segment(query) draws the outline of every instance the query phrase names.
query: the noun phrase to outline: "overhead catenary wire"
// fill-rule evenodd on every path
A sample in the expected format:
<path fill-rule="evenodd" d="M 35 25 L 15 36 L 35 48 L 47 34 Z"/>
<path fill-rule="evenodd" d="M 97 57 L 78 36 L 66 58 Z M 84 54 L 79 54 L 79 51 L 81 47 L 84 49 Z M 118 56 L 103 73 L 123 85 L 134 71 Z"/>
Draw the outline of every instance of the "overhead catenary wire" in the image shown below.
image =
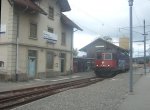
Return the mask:
<path fill-rule="evenodd" d="M 74 4 L 72 5 L 76 7 L 77 8 L 73 8 L 78 11 L 79 11 L 84 14 L 87 15 L 87 16 L 95 21 L 96 21 L 102 25 L 102 26 L 106 25 L 105 26 L 109 25 L 100 20 L 96 17 L 94 17 L 94 16 L 90 14 L 86 11 L 82 9 L 78 6 Z M 83 26 L 86 30 L 87 31 L 94 34 L 98 34 L 98 32 L 96 32 L 96 31 L 89 28 L 90 27 L 84 26 L 82 24 L 82 28 Z M 136 13 L 136 11 L 134 7 L 134 12 L 136 17 L 139 22 L 141 18 L 142 17 L 139 17 Z M 132 27 L 134 28 L 138 28 L 139 27 L 139 28 L 144 26 L 134 26 Z M 129 28 L 127 27 L 123 27 L 119 29 L 129 30 L 124 28 Z M 139 34 L 141 34 L 143 33 L 136 31 L 132 31 Z M 109 26 L 110 27 L 114 28 L 112 29 L 116 29 L 119 27 L 115 27 Z M 125 35 L 130 33 L 124 33 L 120 31 L 120 33 L 124 34 Z M 150 26 L 150 25 L 146 25 L 146 27 L 149 26 Z M 80 24 L 82 23 L 77 23 Z M 102 34 L 102 36 L 103 36 L 103 35 Z"/>
<path fill-rule="evenodd" d="M 110 29 L 110 27 L 114 29 L 117 29 L 119 27 L 115 27 L 108 24 L 101 20 L 90 14 L 86 11 L 77 6 L 78 5 L 73 4 L 73 6 L 77 7 L 73 9 L 78 10 L 76 11 L 80 12 L 86 15 L 95 21 L 99 22 L 96 24 L 101 24 L 101 26 L 105 26 L 104 25 L 109 27 Z"/>
<path fill-rule="evenodd" d="M 141 22 L 143 19 L 137 15 L 135 7 L 133 7 L 134 14 L 139 24 L 142 25 L 142 22 Z"/>
<path fill-rule="evenodd" d="M 93 19 L 93 21 L 99 22 L 96 24 L 99 24 L 100 27 L 100 25 L 103 26 L 108 26 L 109 25 L 109 27 L 112 27 L 113 29 L 117 29 L 119 27 L 113 27 L 110 25 L 101 20 L 98 18 L 94 16 L 90 13 L 78 6 L 74 4 L 71 4 L 75 7 L 77 7 L 73 9 L 76 10 L 77 10 L 77 11 L 82 13 L 86 15 L 88 18 Z M 96 35 L 100 35 L 99 32 L 95 31 L 95 29 L 90 29 L 92 28 L 85 26 L 87 25 L 82 26 L 84 25 L 81 25 L 81 23 L 77 23 L 84 28 L 84 30 L 88 32 Z M 135 16 L 139 23 L 140 23 L 141 19 L 140 21 L 141 17 L 138 17 L 140 16 L 136 13 L 136 9 L 134 7 L 133 10 L 135 14 Z M 120 31 L 120 33 L 124 34 L 125 35 L 130 34 L 125 32 Z M 133 28 L 140 28 L 144 26 L 142 26 L 133 26 Z M 136 31 L 132 31 L 139 34 L 143 34 L 143 33 Z M 119 29 L 124 30 L 122 29 L 125 28 L 130 28 L 128 27 L 127 27 L 123 27 Z M 150 25 L 146 25 L 145 27 L 146 27 L 150 26 Z M 124 29 L 125 30 L 129 31 L 128 30 L 128 29 Z M 118 36 L 120 36 L 119 33 Z"/>

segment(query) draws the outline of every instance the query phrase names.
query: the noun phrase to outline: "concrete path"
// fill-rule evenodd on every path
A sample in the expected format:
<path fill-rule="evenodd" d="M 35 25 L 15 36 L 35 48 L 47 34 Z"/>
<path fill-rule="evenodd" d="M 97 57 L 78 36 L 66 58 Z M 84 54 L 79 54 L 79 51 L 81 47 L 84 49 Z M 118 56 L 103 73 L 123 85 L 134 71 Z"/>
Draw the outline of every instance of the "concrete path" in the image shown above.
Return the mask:
<path fill-rule="evenodd" d="M 122 103 L 119 109 L 117 110 L 150 110 L 150 73 L 146 73 L 148 74 L 142 76 L 142 77 L 134 86 L 133 93 L 130 93 L 127 97 Z"/>

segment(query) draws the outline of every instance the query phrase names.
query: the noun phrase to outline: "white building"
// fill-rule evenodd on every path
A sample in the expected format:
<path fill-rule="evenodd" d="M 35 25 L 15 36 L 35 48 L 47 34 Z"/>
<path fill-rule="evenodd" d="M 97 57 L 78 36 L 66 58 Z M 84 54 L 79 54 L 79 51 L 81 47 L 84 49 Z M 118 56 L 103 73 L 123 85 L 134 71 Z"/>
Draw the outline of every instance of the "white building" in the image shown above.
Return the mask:
<path fill-rule="evenodd" d="M 67 0 L 1 0 L 1 16 L 0 51 L 0 76 L 1 80 L 25 80 L 37 78 L 41 78 L 50 77 L 54 75 L 58 75 L 67 74 L 71 73 L 72 69 L 73 55 L 72 57 L 73 39 L 73 27 L 79 30 L 83 30 L 73 22 L 62 13 L 71 10 Z"/>

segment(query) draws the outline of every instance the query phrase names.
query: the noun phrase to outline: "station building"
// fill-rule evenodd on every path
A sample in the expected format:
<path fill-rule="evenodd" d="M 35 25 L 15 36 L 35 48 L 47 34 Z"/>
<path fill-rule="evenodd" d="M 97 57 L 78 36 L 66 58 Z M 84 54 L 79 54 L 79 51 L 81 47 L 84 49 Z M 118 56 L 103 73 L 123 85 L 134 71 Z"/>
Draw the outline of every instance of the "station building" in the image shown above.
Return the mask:
<path fill-rule="evenodd" d="M 87 58 L 96 58 L 96 52 L 99 51 L 100 53 L 100 51 L 115 52 L 117 51 L 124 52 L 128 53 L 128 50 L 117 46 L 113 44 L 112 43 L 102 39 L 103 38 L 99 38 L 95 40 L 87 45 L 80 49 L 80 51 L 86 52 L 87 54 Z"/>
<path fill-rule="evenodd" d="M 57 75 L 61 75 L 70 74 L 73 68 L 73 57 L 72 53 L 73 47 L 73 36 L 74 28 L 79 30 L 83 30 L 61 12 L 66 12 L 71 10 L 70 6 L 67 0 L 1 0 L 1 15 L 0 46 L 0 80 L 15 80 L 20 81 L 32 79 L 37 78 L 44 78 L 53 76 Z"/>

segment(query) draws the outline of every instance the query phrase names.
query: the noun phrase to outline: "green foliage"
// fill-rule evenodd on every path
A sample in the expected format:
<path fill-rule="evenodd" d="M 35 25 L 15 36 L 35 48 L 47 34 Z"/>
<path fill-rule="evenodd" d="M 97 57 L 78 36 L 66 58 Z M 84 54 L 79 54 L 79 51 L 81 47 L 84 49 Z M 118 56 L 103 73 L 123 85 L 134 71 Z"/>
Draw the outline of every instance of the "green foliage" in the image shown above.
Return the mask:
<path fill-rule="evenodd" d="M 76 48 L 75 50 L 73 47 L 73 56 L 76 57 L 78 56 L 78 49 Z"/>

